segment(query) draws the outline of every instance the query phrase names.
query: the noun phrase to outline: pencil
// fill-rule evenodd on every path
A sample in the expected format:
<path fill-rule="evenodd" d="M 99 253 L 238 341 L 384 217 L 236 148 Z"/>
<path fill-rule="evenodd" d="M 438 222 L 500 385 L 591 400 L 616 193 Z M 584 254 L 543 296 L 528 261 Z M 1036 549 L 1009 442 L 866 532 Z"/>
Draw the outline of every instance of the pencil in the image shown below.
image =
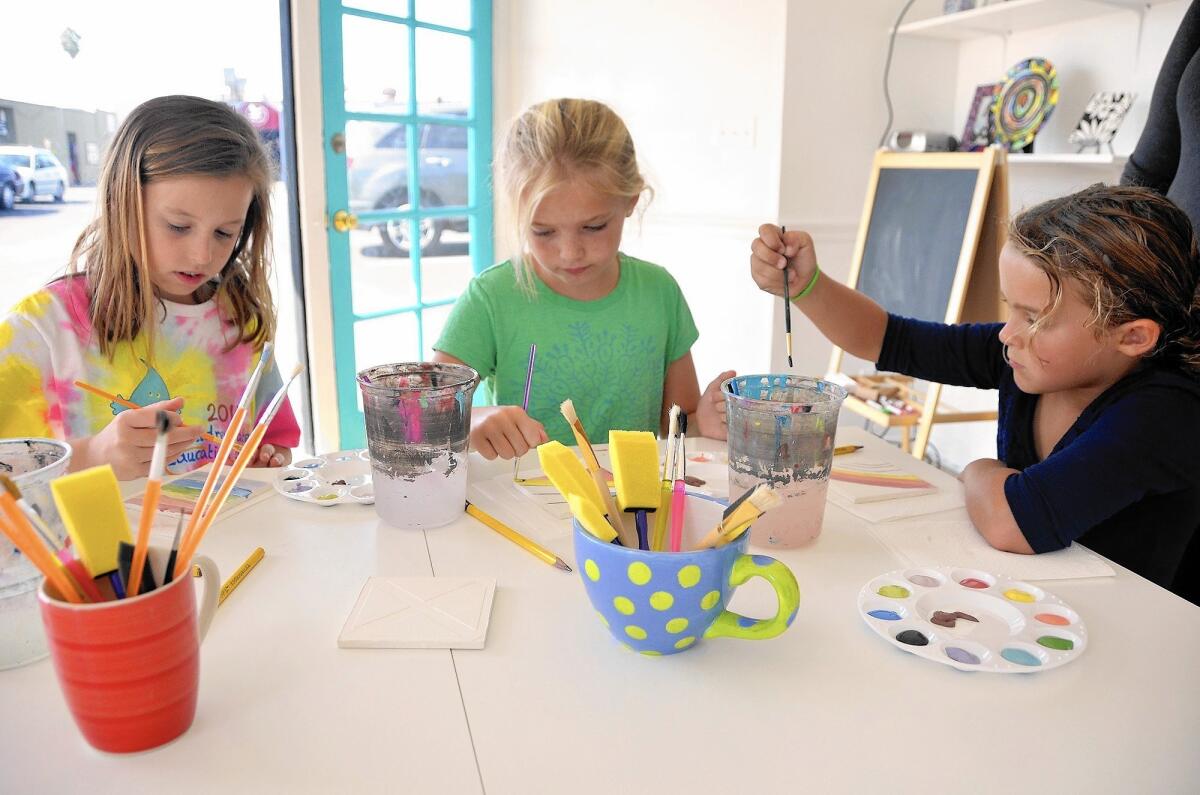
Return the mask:
<path fill-rule="evenodd" d="M 266 551 L 261 547 L 257 547 L 237 570 L 222 584 L 219 596 L 218 606 L 220 606 L 264 556 Z"/>
<path fill-rule="evenodd" d="M 573 571 L 560 557 L 514 530 L 469 502 L 466 505 L 466 512 L 481 522 L 550 565 L 567 572 Z"/>
<path fill-rule="evenodd" d="M 833 455 L 840 455 L 852 453 L 862 449 L 863 445 L 849 444 L 835 447 L 833 451 Z"/>
<path fill-rule="evenodd" d="M 76 380 L 73 384 L 79 388 L 90 392 L 117 404 L 130 409 L 141 409 L 143 406 L 123 398 L 82 381 Z M 201 435 L 205 440 L 218 445 L 222 444 L 222 439 L 203 431 Z M 235 449 L 240 448 L 240 445 L 235 444 Z"/>
<path fill-rule="evenodd" d="M 524 387 L 522 406 L 522 410 L 527 413 L 530 394 L 532 378 L 534 370 L 537 347 L 535 343 L 531 343 L 529 351 L 526 377 Z M 519 455 L 514 458 L 513 471 L 513 481 L 518 480 L 519 474 L 519 468 L 521 456 Z"/>
<path fill-rule="evenodd" d="M 784 289 L 783 296 L 786 346 L 789 368 L 793 366 L 792 334 L 790 312 L 790 291 L 787 264 L 785 260 L 785 266 L 783 270 Z M 781 239 L 786 233 L 786 228 L 781 225 Z M 786 243 L 784 243 L 785 247 L 786 252 Z"/>

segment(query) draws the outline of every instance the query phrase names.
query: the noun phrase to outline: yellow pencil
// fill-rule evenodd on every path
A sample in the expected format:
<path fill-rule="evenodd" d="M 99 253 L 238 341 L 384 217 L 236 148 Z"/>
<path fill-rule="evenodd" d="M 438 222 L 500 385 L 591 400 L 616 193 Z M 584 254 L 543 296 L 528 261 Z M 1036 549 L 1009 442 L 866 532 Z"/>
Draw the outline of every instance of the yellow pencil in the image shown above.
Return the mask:
<path fill-rule="evenodd" d="M 240 583 L 265 555 L 264 549 L 260 547 L 255 549 L 243 563 L 222 585 L 219 597 L 218 606 L 223 603 L 228 596 L 233 592 Z"/>
<path fill-rule="evenodd" d="M 835 447 L 833 451 L 833 455 L 840 455 L 852 453 L 862 449 L 862 445 L 849 444 Z"/>
<path fill-rule="evenodd" d="M 547 563 L 567 572 L 573 571 L 562 559 L 540 545 L 522 535 L 469 502 L 466 505 L 466 512 L 486 525 Z"/>

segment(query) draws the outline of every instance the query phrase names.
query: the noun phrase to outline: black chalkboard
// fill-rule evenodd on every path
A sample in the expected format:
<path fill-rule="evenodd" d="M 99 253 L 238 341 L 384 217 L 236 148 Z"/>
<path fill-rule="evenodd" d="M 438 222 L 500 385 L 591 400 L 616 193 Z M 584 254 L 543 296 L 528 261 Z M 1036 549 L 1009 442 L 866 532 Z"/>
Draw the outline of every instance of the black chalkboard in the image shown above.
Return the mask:
<path fill-rule="evenodd" d="M 980 170 L 955 168 L 884 168 L 879 170 L 856 287 L 892 313 L 929 321 L 945 321 L 970 217 L 982 209 L 971 207 L 980 176 Z"/>

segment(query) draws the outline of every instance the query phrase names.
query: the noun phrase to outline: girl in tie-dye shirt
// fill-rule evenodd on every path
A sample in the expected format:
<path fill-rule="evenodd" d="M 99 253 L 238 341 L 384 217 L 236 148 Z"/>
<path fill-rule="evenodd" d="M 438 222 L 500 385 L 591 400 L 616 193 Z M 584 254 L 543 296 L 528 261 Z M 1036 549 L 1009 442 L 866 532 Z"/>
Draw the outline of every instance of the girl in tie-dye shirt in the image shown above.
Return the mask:
<path fill-rule="evenodd" d="M 154 414 L 163 409 L 173 416 L 167 459 L 175 473 L 195 468 L 215 457 L 217 445 L 201 440 L 201 433 L 222 436 L 265 343 L 273 337 L 275 322 L 268 284 L 271 164 L 249 124 L 225 105 L 193 97 L 173 96 L 153 99 L 136 108 L 120 127 L 107 155 L 97 193 L 98 215 L 76 242 L 69 274 L 21 301 L 0 323 L 0 437 L 49 436 L 68 440 L 73 447 L 72 470 L 109 462 L 122 479 L 146 476 L 155 440 Z M 285 403 L 269 428 L 254 461 L 259 465 L 279 466 L 289 462 L 300 433 L 290 406 Z M 256 415 L 282 383 L 279 372 L 271 362 L 248 409 Z M 119 397 L 116 402 L 76 386 L 77 380 Z"/>

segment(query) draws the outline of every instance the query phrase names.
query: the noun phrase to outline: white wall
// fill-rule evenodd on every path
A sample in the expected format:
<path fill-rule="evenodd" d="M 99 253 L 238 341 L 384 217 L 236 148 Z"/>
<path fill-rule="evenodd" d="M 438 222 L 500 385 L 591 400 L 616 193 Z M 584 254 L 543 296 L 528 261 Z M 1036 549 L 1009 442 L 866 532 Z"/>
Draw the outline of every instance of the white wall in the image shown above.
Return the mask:
<path fill-rule="evenodd" d="M 780 221 L 814 233 L 823 270 L 843 280 L 847 274 L 873 153 L 886 123 L 882 75 L 889 31 L 905 0 L 748 0 L 740 5 L 717 0 L 558 2 L 551 0 L 497 0 L 495 7 L 495 110 L 497 139 L 517 112 L 536 100 L 562 95 L 588 96 L 606 101 L 626 118 L 657 196 L 641 226 L 627 230 L 624 250 L 667 266 L 681 282 L 702 332 L 694 352 L 702 383 L 723 367 L 777 371 L 785 365 L 779 303 L 756 290 L 747 274 L 748 245 L 762 221 Z M 1181 0 L 1155 5 L 1143 14 L 1122 9 L 1069 24 L 958 43 L 898 37 L 890 77 L 896 129 L 932 129 L 959 135 L 977 83 L 1000 81 L 1008 67 L 1024 57 L 1045 56 L 1055 64 L 1061 81 L 1061 103 L 1038 139 L 1038 152 L 1073 151 L 1066 140 L 1092 91 L 1127 89 L 1139 95 L 1115 146 L 1126 155 L 1137 141 L 1161 60 L 1188 3 Z M 1010 170 L 1012 210 L 1096 181 L 1116 181 L 1120 169 L 1023 165 Z M 994 453 L 995 423 L 936 427 L 932 439 L 951 468 Z M 797 372 L 824 374 L 831 346 L 800 317 L 793 317 Z M 948 389 L 943 401 L 963 409 L 994 404 L 994 394 Z M 941 0 L 918 0 L 908 20 L 940 14 Z"/>
<path fill-rule="evenodd" d="M 510 121 L 530 103 L 558 96 L 581 96 L 604 101 L 621 114 L 630 128 L 643 168 L 656 194 L 641 223 L 628 224 L 622 250 L 666 266 L 680 282 L 702 335 L 693 350 L 702 387 L 724 367 L 761 371 L 769 367 L 771 300 L 755 288 L 747 273 L 748 246 L 758 222 L 778 216 L 786 3 L 781 0 L 754 0 L 748 3 L 616 0 L 582 3 L 547 0 L 497 0 L 494 9 L 495 39 L 494 84 L 496 141 L 500 140 Z M 498 234 L 498 256 L 505 256 L 504 239 Z"/>

